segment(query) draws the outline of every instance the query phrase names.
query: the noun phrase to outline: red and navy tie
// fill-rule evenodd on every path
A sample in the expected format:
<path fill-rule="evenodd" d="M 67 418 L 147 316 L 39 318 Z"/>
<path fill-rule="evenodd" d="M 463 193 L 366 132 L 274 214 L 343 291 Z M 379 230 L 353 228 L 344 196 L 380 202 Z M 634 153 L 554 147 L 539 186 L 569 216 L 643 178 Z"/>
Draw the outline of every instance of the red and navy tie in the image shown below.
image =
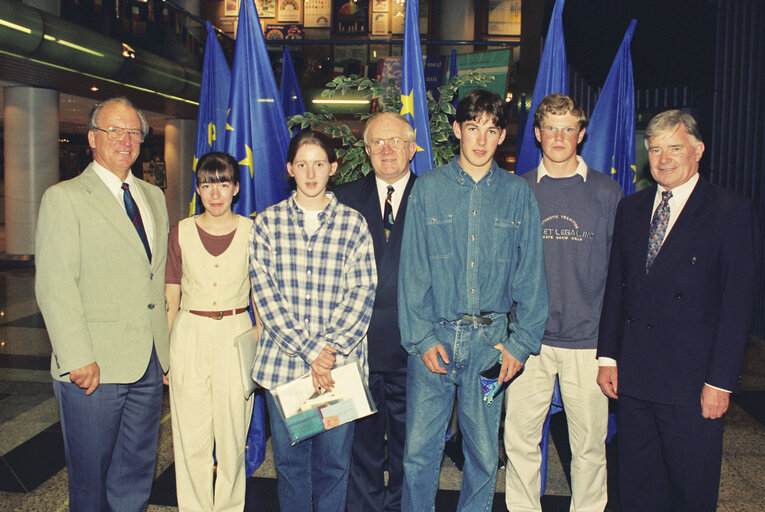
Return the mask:
<path fill-rule="evenodd" d="M 129 218 L 133 224 L 144 246 L 149 261 L 151 261 L 152 257 L 151 251 L 139 209 L 129 189 L 129 185 L 126 183 L 122 183 L 123 197 L 125 209 Z"/>

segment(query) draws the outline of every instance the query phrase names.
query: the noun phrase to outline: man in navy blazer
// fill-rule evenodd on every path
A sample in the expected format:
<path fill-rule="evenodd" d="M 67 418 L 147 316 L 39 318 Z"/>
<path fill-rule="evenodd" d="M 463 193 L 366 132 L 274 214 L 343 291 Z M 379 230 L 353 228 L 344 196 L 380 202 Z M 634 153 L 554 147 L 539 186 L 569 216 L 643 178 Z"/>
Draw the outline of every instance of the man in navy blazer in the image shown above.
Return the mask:
<path fill-rule="evenodd" d="M 761 240 L 752 203 L 741 196 L 712 185 L 697 174 L 704 147 L 695 118 L 676 109 L 657 114 L 647 126 L 645 140 L 652 174 L 658 185 L 624 198 L 618 206 L 599 334 L 599 385 L 606 395 L 618 400 L 618 444 L 620 492 L 623 512 L 642 511 L 706 512 L 716 510 L 722 454 L 723 416 L 728 407 L 730 393 L 738 389 L 745 346 L 751 324 Z"/>
<path fill-rule="evenodd" d="M 369 387 L 379 413 L 356 422 L 355 427 L 347 503 L 349 512 L 397 511 L 401 510 L 401 496 L 403 477 L 403 454 L 406 424 L 406 379 L 407 353 L 401 348 L 397 305 L 399 260 L 407 201 L 415 178 L 409 166 L 416 151 L 416 146 L 413 129 L 406 119 L 396 113 L 386 112 L 375 115 L 368 120 L 364 133 L 366 149 L 374 172 L 354 182 L 336 187 L 334 193 L 339 201 L 357 210 L 365 217 L 373 240 L 378 276 L 378 284 L 368 336 Z M 389 477 L 386 490 L 384 472 L 387 468 Z M 386 434 L 387 438 L 387 467 L 386 462 Z"/>

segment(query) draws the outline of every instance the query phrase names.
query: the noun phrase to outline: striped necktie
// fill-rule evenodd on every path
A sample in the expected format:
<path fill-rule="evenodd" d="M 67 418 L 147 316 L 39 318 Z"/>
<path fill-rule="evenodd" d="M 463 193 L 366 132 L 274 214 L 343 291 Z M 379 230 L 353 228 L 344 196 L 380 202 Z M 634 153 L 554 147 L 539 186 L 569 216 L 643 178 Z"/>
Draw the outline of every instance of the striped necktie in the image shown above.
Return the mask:
<path fill-rule="evenodd" d="M 392 205 L 392 196 L 394 189 L 392 185 L 387 186 L 387 194 L 384 207 L 383 221 L 385 232 L 386 241 L 390 240 L 389 239 L 390 235 L 394 222 L 393 210 Z"/>
<path fill-rule="evenodd" d="M 125 209 L 129 218 L 133 224 L 144 246 L 149 261 L 151 261 L 152 257 L 151 251 L 139 209 L 129 189 L 129 185 L 126 183 L 122 183 L 121 187 L 124 192 L 123 194 L 123 198 Z"/>

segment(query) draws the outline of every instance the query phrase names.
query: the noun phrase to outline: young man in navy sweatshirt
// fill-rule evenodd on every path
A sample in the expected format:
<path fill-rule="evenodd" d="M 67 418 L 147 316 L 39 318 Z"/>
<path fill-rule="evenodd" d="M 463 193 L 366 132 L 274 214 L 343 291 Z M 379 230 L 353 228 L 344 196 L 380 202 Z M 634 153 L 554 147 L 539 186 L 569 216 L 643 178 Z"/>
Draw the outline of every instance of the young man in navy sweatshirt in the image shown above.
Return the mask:
<path fill-rule="evenodd" d="M 559 380 L 562 398 L 568 421 L 572 453 L 571 474 L 572 501 L 570 509 L 580 512 L 603 512 L 607 500 L 605 442 L 607 430 L 608 402 L 596 383 L 598 368 L 596 353 L 599 321 L 607 272 L 616 207 L 623 194 L 616 180 L 591 168 L 577 154 L 577 146 L 584 138 L 587 122 L 584 111 L 568 96 L 553 94 L 542 99 L 534 115 L 535 136 L 542 148 L 542 159 L 538 167 L 523 176 L 532 188 L 540 208 L 545 261 L 548 279 L 549 313 L 539 355 L 531 355 L 526 363 L 525 370 L 506 390 L 506 412 L 504 438 L 508 459 L 506 475 L 506 504 L 509 511 L 540 511 L 540 442 L 544 422 L 549 410 L 556 376 Z"/>

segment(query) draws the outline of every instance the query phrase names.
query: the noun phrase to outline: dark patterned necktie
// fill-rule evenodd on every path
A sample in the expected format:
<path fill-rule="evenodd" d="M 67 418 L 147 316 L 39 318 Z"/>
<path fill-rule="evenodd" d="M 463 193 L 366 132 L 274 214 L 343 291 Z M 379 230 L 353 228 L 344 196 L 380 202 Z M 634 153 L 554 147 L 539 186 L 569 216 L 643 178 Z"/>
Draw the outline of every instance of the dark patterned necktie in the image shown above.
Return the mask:
<path fill-rule="evenodd" d="M 664 191 L 662 194 L 662 199 L 654 214 L 650 228 L 648 250 L 645 269 L 647 275 L 664 241 L 670 215 L 669 199 L 673 196 L 671 191 Z"/>
<path fill-rule="evenodd" d="M 390 235 L 394 222 L 393 210 L 392 205 L 392 195 L 394 191 L 393 186 L 389 185 L 387 188 L 387 194 L 385 204 L 384 206 L 383 221 L 385 232 L 386 241 L 389 240 Z"/>
<path fill-rule="evenodd" d="M 152 257 L 151 251 L 140 212 L 129 189 L 129 185 L 126 183 L 122 183 L 123 197 L 125 209 L 129 218 L 133 224 L 144 246 L 149 261 L 151 261 Z"/>

